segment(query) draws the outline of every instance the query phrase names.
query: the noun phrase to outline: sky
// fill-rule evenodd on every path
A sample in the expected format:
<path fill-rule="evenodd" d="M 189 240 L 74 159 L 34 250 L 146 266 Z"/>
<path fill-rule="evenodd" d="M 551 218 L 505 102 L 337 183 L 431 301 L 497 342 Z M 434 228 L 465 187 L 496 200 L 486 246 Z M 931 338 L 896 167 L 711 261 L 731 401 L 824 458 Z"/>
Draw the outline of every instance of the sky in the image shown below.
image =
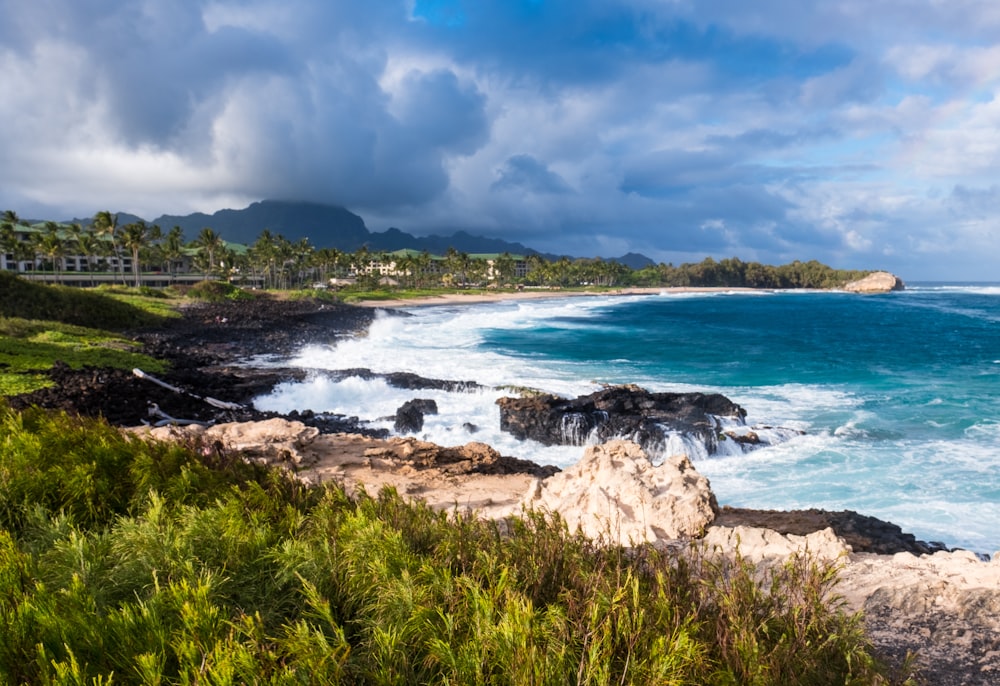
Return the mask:
<path fill-rule="evenodd" d="M 1000 3 L 991 0 L 406 0 L 0 0 L 0 207 L 38 220 L 85 217 L 103 209 L 146 217 L 243 207 L 261 199 L 304 200 L 343 206 L 361 215 L 373 232 L 393 227 L 418 235 L 459 231 L 519 241 L 536 250 L 578 256 L 618 256 L 632 251 L 672 264 L 731 256 L 772 264 L 815 259 L 838 268 L 887 269 L 909 280 L 1000 280 L 1000 28 Z"/>

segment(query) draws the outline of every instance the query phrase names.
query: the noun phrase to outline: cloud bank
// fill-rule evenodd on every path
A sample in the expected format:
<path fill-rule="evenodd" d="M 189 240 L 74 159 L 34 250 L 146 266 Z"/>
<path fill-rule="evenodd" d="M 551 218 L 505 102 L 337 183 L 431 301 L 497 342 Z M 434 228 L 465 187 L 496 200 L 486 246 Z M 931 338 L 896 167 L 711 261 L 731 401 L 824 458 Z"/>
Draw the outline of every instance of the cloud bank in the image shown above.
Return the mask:
<path fill-rule="evenodd" d="M 806 3 L 778 0 L 749 3 L 726 0 L 384 0 L 374 4 L 333 0 L 158 1 L 154 0 L 0 0 L 0 208 L 43 219 L 88 215 L 105 208 L 149 217 L 243 206 L 258 199 L 299 199 L 342 205 L 362 215 L 374 231 L 396 226 L 413 233 L 467 231 L 520 241 L 544 251 L 610 256 L 637 250 L 665 263 L 730 256 L 773 263 L 814 258 L 842 268 L 890 268 L 910 279 L 995 279 L 993 263 L 1000 258 L 998 173 L 1000 165 L 1000 5 L 981 0 Z"/>

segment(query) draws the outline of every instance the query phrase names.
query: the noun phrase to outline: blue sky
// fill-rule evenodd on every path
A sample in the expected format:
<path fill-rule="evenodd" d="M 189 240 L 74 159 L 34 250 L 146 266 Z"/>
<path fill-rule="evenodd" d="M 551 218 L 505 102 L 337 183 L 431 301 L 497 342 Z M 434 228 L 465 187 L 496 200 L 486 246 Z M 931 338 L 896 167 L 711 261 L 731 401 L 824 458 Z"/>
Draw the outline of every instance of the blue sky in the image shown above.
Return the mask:
<path fill-rule="evenodd" d="M 1000 280 L 1000 101 L 1000 5 L 992 0 L 839 0 L 804 2 L 785 0 L 384 0 L 368 3 L 340 0 L 120 0 L 0 0 L 0 207 L 33 218 L 67 218 L 109 209 L 147 217 L 243 207 L 259 199 L 301 199 L 342 205 L 362 215 L 372 231 L 395 226 L 415 234 L 465 231 L 520 241 L 541 251 L 611 257 L 635 250 L 663 262 L 699 261 L 708 255 L 774 263 L 814 259 L 842 268 L 887 268 L 910 280 Z"/>

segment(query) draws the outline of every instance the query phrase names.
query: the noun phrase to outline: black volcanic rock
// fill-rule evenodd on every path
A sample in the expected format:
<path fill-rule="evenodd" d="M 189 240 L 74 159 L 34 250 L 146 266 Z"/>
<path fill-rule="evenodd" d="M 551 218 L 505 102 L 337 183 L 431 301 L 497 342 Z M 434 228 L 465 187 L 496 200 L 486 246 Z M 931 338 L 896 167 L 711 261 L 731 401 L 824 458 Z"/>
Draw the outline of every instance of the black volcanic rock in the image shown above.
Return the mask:
<path fill-rule="evenodd" d="M 394 426 L 395 430 L 400 433 L 417 433 L 423 428 L 425 415 L 438 413 L 437 403 L 432 399 L 417 398 L 406 401 L 396 412 Z"/>
<path fill-rule="evenodd" d="M 943 544 L 934 542 L 929 543 L 917 540 L 913 535 L 902 531 L 901 527 L 892 523 L 852 511 L 829 511 L 817 509 L 782 511 L 724 507 L 720 510 L 713 524 L 717 526 L 745 526 L 771 529 L 779 533 L 803 536 L 831 527 L 837 536 L 842 537 L 852 548 L 854 552 L 874 553 L 886 555 L 907 552 L 917 555 L 930 554 L 947 549 Z"/>
<path fill-rule="evenodd" d="M 545 445 L 583 445 L 589 438 L 601 442 L 616 438 L 625 438 L 636 441 L 645 449 L 663 445 L 670 433 L 686 434 L 703 442 L 709 453 L 715 452 L 720 432 L 716 417 L 727 417 L 742 423 L 746 415 L 744 409 L 721 394 L 687 393 L 654 393 L 632 385 L 608 387 L 592 394 L 571 399 L 545 394 L 520 398 L 499 398 L 501 429 L 520 439 L 533 439 Z"/>

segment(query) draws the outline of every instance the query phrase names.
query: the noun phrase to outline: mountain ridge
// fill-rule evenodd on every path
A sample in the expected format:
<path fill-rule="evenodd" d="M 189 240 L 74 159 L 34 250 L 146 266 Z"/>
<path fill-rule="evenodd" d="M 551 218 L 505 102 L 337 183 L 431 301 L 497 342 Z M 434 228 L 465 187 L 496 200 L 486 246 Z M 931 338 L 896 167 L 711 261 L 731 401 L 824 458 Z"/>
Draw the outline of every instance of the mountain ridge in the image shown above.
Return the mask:
<path fill-rule="evenodd" d="M 186 240 L 193 240 L 203 228 L 210 227 L 225 240 L 232 243 L 253 244 L 265 229 L 294 243 L 306 237 L 316 248 L 334 248 L 347 252 L 354 252 L 364 247 L 374 251 L 393 251 L 402 249 L 425 250 L 433 254 L 443 254 L 449 247 L 467 253 L 507 253 L 523 255 L 538 255 L 550 260 L 558 259 L 560 255 L 542 253 L 521 243 L 474 235 L 464 231 L 458 231 L 448 236 L 434 234 L 417 237 L 393 226 L 382 232 L 374 232 L 368 229 L 362 217 L 341 206 L 310 202 L 274 200 L 260 200 L 242 209 L 223 209 L 210 214 L 197 212 L 186 215 L 163 215 L 147 223 L 159 225 L 165 232 L 177 225 L 183 230 Z M 647 257 L 633 252 L 619 258 L 607 258 L 635 269 L 655 264 Z M 120 225 L 142 219 L 129 213 L 118 213 Z M 73 219 L 77 223 L 88 223 L 91 219 Z"/>

